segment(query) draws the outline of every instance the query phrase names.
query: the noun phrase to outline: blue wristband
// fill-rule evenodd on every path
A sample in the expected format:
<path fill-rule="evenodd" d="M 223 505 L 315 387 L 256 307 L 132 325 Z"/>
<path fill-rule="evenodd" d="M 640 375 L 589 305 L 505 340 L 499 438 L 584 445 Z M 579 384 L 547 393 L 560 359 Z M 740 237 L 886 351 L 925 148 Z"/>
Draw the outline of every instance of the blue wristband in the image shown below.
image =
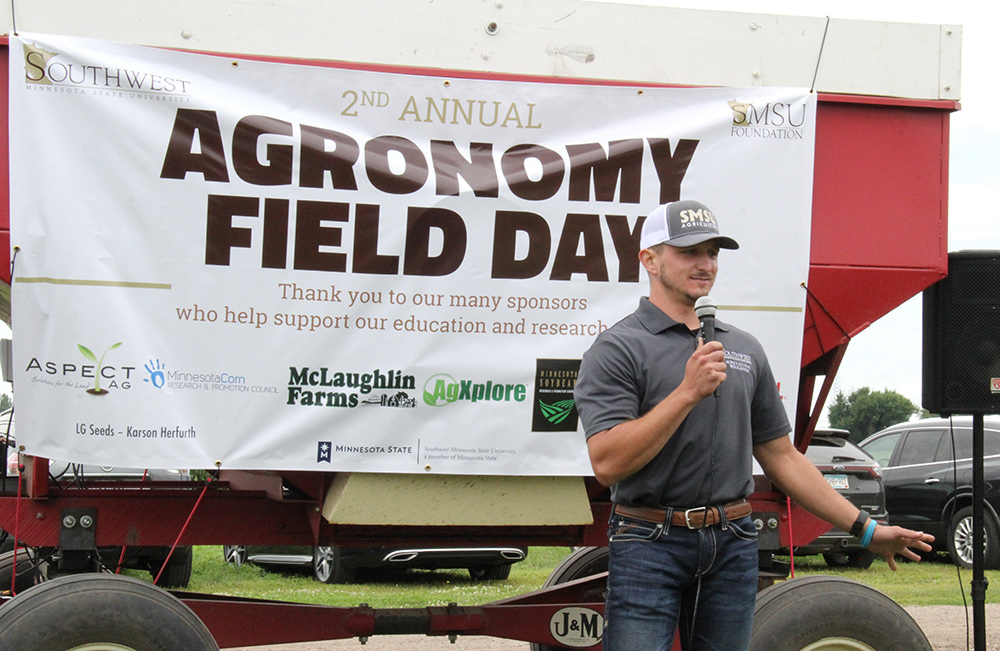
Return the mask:
<path fill-rule="evenodd" d="M 863 548 L 868 548 L 873 536 L 874 532 L 876 528 L 877 524 L 874 519 L 870 519 L 865 531 L 861 539 L 860 543 Z"/>

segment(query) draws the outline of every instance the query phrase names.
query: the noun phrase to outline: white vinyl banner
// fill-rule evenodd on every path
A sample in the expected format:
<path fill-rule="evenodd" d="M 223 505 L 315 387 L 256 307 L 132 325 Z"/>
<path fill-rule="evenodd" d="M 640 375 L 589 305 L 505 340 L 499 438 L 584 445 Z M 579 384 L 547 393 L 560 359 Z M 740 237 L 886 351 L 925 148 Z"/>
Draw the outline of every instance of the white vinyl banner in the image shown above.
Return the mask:
<path fill-rule="evenodd" d="M 656 205 L 679 198 L 703 201 L 742 248 L 720 255 L 719 318 L 757 334 L 767 350 L 791 417 L 799 372 L 808 261 L 816 98 L 804 89 L 762 88 L 675 89 L 531 79 L 480 79 L 454 72 L 382 71 L 202 55 L 56 36 L 23 35 L 10 38 L 10 174 L 17 437 L 27 453 L 70 461 L 131 466 L 530 475 L 586 475 L 591 471 L 571 394 L 580 359 L 597 334 L 634 310 L 649 283 L 637 260 L 641 222 Z"/>

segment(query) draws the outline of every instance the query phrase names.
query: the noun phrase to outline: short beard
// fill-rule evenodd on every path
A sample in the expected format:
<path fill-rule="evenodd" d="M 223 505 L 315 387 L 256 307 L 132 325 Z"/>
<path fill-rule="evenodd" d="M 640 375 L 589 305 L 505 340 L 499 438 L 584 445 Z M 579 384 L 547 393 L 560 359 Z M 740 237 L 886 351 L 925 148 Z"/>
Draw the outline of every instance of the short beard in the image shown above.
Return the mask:
<path fill-rule="evenodd" d="M 701 294 L 695 295 L 679 289 L 674 285 L 670 283 L 662 269 L 657 272 L 657 278 L 660 284 L 671 293 L 683 297 L 690 306 L 694 306 L 697 300 L 706 294 Z"/>

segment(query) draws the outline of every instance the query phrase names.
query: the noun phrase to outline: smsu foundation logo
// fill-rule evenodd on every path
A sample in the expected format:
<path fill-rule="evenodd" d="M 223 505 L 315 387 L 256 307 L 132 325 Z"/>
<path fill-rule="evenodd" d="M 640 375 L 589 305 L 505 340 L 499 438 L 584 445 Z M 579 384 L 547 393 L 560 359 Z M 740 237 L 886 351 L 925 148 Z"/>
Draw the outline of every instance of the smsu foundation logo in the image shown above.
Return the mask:
<path fill-rule="evenodd" d="M 777 102 L 757 103 L 732 100 L 728 104 L 732 112 L 731 136 L 745 138 L 792 140 L 800 140 L 804 138 L 804 130 L 808 116 L 806 103 L 793 103 Z"/>

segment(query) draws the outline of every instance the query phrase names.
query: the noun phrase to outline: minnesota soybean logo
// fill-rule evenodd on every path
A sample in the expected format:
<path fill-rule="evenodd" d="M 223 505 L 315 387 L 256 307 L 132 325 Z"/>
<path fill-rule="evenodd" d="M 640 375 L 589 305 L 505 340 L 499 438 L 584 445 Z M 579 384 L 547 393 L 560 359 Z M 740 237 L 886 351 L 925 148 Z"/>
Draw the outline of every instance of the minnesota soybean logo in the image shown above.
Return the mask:
<path fill-rule="evenodd" d="M 491 381 L 477 383 L 472 380 L 457 380 L 449 374 L 439 373 L 432 376 L 425 382 L 423 392 L 423 401 L 430 406 L 439 407 L 460 401 L 477 402 L 489 401 L 500 402 L 507 402 L 511 401 L 522 402 L 526 399 L 527 387 L 522 384 L 507 384 Z"/>

